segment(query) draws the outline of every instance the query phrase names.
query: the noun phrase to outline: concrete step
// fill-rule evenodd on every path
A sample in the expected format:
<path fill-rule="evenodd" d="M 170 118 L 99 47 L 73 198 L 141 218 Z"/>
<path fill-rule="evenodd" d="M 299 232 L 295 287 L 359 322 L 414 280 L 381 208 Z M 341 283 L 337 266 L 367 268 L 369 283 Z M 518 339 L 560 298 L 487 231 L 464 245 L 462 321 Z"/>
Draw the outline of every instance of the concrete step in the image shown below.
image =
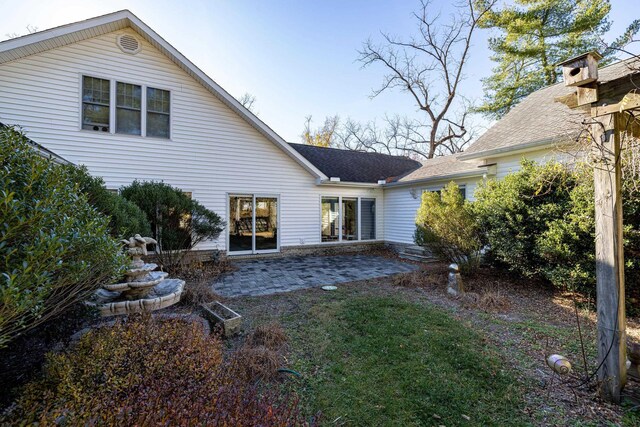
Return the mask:
<path fill-rule="evenodd" d="M 417 246 L 408 246 L 404 248 L 401 252 L 403 252 L 409 254 L 427 256 L 431 256 L 431 252 L 423 247 L 419 246 L 415 245 Z"/>
<path fill-rule="evenodd" d="M 437 262 L 436 258 L 430 255 L 421 255 L 403 252 L 402 251 L 399 255 L 400 258 L 414 261 L 419 262 L 426 263 Z"/>

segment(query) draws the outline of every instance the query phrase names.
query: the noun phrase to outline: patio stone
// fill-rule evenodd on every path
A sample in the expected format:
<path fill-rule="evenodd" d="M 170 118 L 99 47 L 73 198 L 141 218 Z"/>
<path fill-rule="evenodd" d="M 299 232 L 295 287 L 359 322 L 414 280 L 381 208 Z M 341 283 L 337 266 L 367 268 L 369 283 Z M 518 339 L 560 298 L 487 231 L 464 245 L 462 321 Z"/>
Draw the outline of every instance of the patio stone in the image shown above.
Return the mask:
<path fill-rule="evenodd" d="M 224 297 L 249 296 L 265 295 L 309 288 L 388 276 L 400 273 L 410 272 L 416 270 L 417 266 L 403 262 L 378 256 L 357 254 L 353 255 L 319 256 L 302 256 L 241 260 L 233 262 L 237 270 L 222 277 L 212 284 L 214 291 Z"/>

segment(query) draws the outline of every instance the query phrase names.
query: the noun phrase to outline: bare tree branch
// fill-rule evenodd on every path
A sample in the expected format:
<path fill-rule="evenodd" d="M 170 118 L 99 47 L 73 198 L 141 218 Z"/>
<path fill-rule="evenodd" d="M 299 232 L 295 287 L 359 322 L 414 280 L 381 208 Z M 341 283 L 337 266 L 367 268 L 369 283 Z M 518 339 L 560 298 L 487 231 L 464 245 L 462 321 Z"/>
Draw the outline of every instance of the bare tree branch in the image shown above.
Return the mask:
<path fill-rule="evenodd" d="M 347 148 L 381 152 L 398 152 L 430 158 L 440 154 L 459 152 L 469 141 L 469 133 L 465 125 L 470 105 L 463 101 L 460 106 L 463 110 L 461 114 L 451 113 L 457 103 L 459 86 L 464 77 L 463 69 L 468 59 L 473 36 L 480 20 L 493 6 L 496 0 L 475 3 L 471 0 L 467 0 L 457 5 L 457 12 L 447 24 L 440 24 L 440 15 L 430 16 L 430 1 L 421 1 L 421 8 L 413 14 L 418 26 L 417 34 L 405 41 L 383 32 L 383 43 L 377 45 L 371 40 L 366 41 L 359 52 L 359 60 L 364 67 L 380 64 L 387 71 L 380 87 L 372 91 L 373 98 L 388 90 L 398 90 L 408 94 L 423 116 L 421 120 L 402 119 L 385 117 L 387 129 L 383 131 L 378 130 L 375 122 L 361 125 L 348 120 L 340 133 L 339 143 Z"/>

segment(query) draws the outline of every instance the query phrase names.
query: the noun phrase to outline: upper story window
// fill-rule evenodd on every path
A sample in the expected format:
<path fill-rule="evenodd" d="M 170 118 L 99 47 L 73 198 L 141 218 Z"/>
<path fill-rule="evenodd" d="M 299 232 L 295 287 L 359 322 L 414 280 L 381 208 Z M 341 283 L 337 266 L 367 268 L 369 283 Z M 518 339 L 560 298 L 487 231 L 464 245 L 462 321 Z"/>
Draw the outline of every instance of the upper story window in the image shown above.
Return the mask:
<path fill-rule="evenodd" d="M 108 132 L 110 129 L 110 82 L 109 80 L 83 76 L 82 105 L 82 129 Z"/>
<path fill-rule="evenodd" d="M 170 91 L 156 88 L 87 76 L 82 77 L 82 129 L 130 135 L 141 135 L 149 137 L 170 139 Z M 110 126 L 111 120 L 115 121 L 115 126 Z M 113 96 L 111 90 L 115 92 Z"/>
<path fill-rule="evenodd" d="M 117 82 L 116 85 L 116 133 L 135 135 L 141 135 L 141 102 L 142 93 L 141 86 L 132 84 Z"/>
<path fill-rule="evenodd" d="M 158 89 L 147 87 L 147 136 L 163 138 L 170 138 L 170 91 Z"/>

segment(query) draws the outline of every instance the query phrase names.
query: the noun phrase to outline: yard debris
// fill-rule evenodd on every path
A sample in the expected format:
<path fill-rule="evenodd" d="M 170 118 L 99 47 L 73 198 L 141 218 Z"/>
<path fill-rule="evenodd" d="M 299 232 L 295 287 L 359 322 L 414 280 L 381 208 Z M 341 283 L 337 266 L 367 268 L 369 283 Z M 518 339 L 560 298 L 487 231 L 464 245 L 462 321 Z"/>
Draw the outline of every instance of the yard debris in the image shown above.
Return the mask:
<path fill-rule="evenodd" d="M 551 354 L 547 359 L 547 365 L 555 372 L 561 375 L 566 375 L 570 373 L 572 369 L 571 364 L 567 358 L 563 356 L 556 354 Z"/>

